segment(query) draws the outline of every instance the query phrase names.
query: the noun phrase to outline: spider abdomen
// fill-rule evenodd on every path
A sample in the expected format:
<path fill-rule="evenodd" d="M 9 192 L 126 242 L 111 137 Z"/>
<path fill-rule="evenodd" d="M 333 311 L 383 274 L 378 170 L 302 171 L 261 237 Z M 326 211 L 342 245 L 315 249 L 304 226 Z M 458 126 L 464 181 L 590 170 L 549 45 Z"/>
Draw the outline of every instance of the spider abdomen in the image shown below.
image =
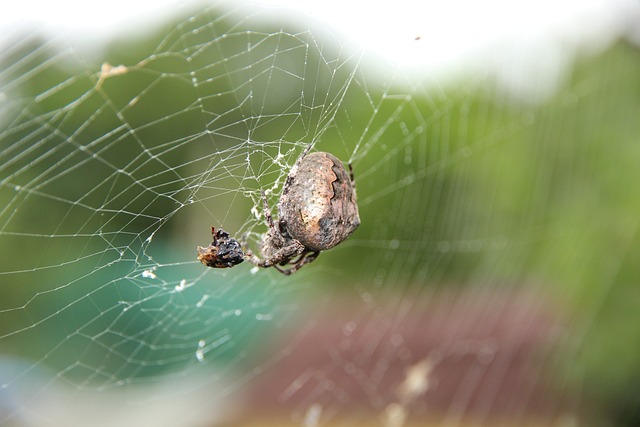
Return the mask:
<path fill-rule="evenodd" d="M 349 174 L 342 163 L 332 154 L 324 152 L 315 152 L 305 156 L 287 178 L 279 203 L 279 219 L 284 223 L 287 233 L 311 251 L 318 252 L 332 248 L 343 241 L 356 230 L 360 223 L 355 190 Z"/>

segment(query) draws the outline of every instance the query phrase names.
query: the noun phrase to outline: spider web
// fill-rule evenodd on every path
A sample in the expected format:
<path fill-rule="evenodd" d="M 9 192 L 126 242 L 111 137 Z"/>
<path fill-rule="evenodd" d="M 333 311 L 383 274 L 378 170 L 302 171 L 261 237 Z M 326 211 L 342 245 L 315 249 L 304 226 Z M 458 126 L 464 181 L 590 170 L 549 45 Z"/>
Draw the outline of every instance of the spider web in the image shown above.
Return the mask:
<path fill-rule="evenodd" d="M 23 34 L 5 47 L 0 64 L 0 244 L 3 256 L 0 272 L 0 423 L 10 425 L 95 424 L 214 425 L 218 424 L 335 425 L 513 424 L 570 425 L 620 416 L 635 404 L 619 398 L 638 384 L 636 325 L 627 324 L 637 298 L 638 256 L 636 181 L 638 120 L 637 49 L 623 42 L 593 58 L 577 60 L 570 82 L 541 104 L 521 102 L 495 86 L 491 78 L 462 76 L 446 86 L 410 77 L 391 67 L 381 67 L 362 49 L 349 45 L 336 34 L 278 18 L 272 10 L 215 7 L 183 16 L 144 38 L 116 40 L 102 55 L 86 56 L 63 39 Z M 330 152 L 354 167 L 362 225 L 352 237 L 291 277 L 244 263 L 227 270 L 207 269 L 196 260 L 196 246 L 211 242 L 210 227 L 221 227 L 255 251 L 266 228 L 259 193 L 265 191 L 273 211 L 292 164 L 310 143 L 315 150 Z"/>

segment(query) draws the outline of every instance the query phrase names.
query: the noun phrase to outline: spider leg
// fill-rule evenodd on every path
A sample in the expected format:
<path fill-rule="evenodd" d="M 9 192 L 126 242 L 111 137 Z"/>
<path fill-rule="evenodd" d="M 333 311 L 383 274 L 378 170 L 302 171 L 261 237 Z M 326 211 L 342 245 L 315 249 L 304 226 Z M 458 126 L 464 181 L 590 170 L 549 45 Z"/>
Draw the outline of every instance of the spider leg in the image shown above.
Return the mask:
<path fill-rule="evenodd" d="M 270 229 L 274 230 L 275 228 L 270 210 L 266 196 L 265 192 L 261 190 L 261 195 L 263 202 L 263 213 L 265 217 L 266 222 Z"/>
<path fill-rule="evenodd" d="M 261 259 L 255 255 L 250 250 L 245 252 L 245 257 L 248 261 L 256 266 L 261 267 L 268 267 L 265 260 Z"/>
<path fill-rule="evenodd" d="M 299 163 L 308 153 L 313 147 L 314 143 L 312 142 L 313 143 L 309 143 L 305 149 L 304 149 L 296 163 Z"/>
<path fill-rule="evenodd" d="M 270 210 L 265 192 L 261 190 L 261 196 L 263 203 L 263 213 L 266 222 L 269 228 L 268 235 L 271 238 L 278 239 L 278 243 L 281 239 L 280 236 L 275 226 Z M 255 265 L 259 267 L 269 267 L 273 265 L 273 257 L 269 257 L 266 259 L 262 259 L 257 256 L 250 250 L 245 252 L 245 258 L 250 262 Z M 274 259 L 277 259 L 281 256 L 278 254 Z M 243 247 L 244 245 L 244 240 L 247 236 L 243 237 Z"/>
<path fill-rule="evenodd" d="M 295 259 L 286 260 L 286 259 L 279 263 L 280 266 L 293 265 L 297 264 L 299 262 L 309 253 L 308 251 L 304 251 Z"/>
<path fill-rule="evenodd" d="M 348 165 L 349 170 L 350 180 L 354 188 L 355 188 L 355 179 L 353 171 L 353 168 L 351 162 L 349 162 Z"/>
<path fill-rule="evenodd" d="M 248 261 L 257 266 L 266 268 L 269 267 L 276 267 L 278 265 L 286 265 L 290 263 L 292 258 L 305 253 L 305 250 L 303 245 L 296 241 L 292 241 L 288 246 L 281 247 L 275 252 L 268 254 L 262 254 L 266 257 L 263 259 L 259 258 L 258 256 L 254 255 L 252 251 L 248 251 L 245 253 L 245 257 Z M 296 262 L 301 259 L 299 257 Z"/>
<path fill-rule="evenodd" d="M 305 265 L 312 262 L 319 256 L 320 252 L 318 251 L 305 251 L 296 261 L 292 262 L 293 266 L 288 269 L 283 269 L 276 265 L 273 266 L 280 272 L 285 275 L 289 275 L 295 272 L 301 268 Z"/>
<path fill-rule="evenodd" d="M 277 265 L 273 265 L 274 268 L 281 273 L 285 275 L 289 275 L 291 274 L 291 270 L 289 269 L 284 269 L 280 267 Z"/>

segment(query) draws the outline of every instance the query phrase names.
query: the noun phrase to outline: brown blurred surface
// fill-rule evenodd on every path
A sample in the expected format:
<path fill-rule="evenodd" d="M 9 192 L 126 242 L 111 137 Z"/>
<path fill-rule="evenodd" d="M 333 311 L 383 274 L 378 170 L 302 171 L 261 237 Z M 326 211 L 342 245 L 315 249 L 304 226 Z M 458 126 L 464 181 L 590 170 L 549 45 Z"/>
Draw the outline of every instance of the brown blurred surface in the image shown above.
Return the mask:
<path fill-rule="evenodd" d="M 238 421 L 254 425 L 372 425 L 395 426 L 428 425 L 537 425 L 562 424 L 573 417 L 564 392 L 549 378 L 553 375 L 554 345 L 565 330 L 554 311 L 544 299 L 530 293 L 493 289 L 486 291 L 405 292 L 403 296 L 380 296 L 375 304 L 357 297 L 322 303 L 315 301 L 313 305 L 299 311 L 307 314 L 291 332 L 273 345 L 273 356 L 251 383 L 246 409 Z"/>

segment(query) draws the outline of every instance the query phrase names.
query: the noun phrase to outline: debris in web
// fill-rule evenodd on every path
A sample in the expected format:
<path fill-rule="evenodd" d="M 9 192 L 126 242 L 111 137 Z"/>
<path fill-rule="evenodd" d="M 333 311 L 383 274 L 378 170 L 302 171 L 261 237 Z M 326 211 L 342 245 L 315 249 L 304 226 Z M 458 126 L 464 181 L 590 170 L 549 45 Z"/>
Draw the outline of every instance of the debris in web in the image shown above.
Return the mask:
<path fill-rule="evenodd" d="M 206 247 L 197 246 L 198 256 L 198 260 L 208 267 L 215 268 L 230 268 L 244 261 L 244 253 L 239 242 L 235 239 L 231 238 L 229 234 L 222 229 L 216 230 L 213 226 L 212 229 L 213 240 L 211 244 Z"/>

